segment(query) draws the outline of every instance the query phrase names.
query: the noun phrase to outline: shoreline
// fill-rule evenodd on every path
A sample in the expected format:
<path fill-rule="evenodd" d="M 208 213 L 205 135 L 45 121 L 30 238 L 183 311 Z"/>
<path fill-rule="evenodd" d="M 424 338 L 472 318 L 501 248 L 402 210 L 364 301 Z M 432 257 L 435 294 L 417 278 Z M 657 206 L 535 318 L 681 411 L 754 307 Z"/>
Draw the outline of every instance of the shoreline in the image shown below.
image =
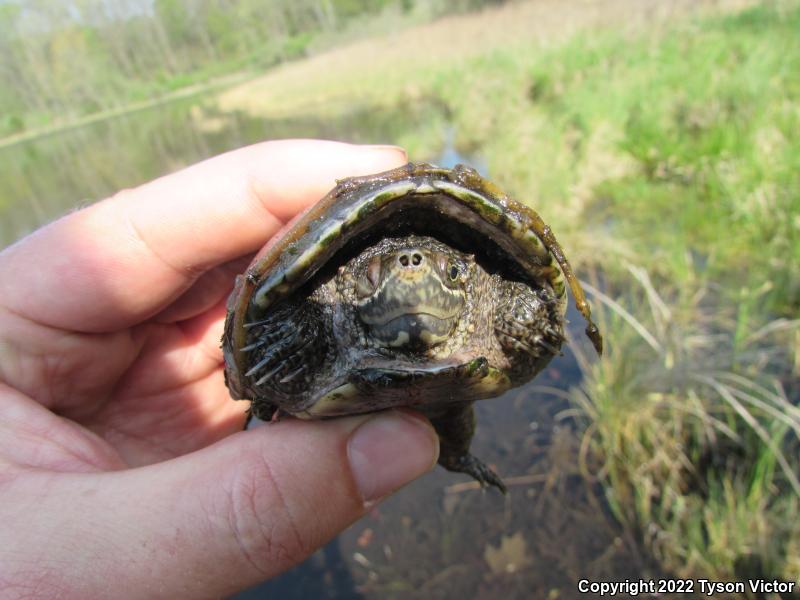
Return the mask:
<path fill-rule="evenodd" d="M 251 71 L 240 71 L 233 74 L 185 87 L 153 99 L 127 104 L 117 108 L 105 110 L 64 122 L 30 130 L 0 138 L 0 149 L 8 148 L 13 146 L 86 126 L 139 112 L 204 93 L 218 90 L 242 84 L 259 77 L 264 74 Z"/>

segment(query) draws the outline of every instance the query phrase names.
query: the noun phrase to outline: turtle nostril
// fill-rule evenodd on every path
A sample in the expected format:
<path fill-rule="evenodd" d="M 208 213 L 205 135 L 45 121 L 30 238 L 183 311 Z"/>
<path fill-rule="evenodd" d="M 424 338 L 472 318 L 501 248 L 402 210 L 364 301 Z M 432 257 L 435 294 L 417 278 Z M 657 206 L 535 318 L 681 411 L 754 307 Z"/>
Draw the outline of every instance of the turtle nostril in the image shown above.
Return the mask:
<path fill-rule="evenodd" d="M 406 251 L 401 253 L 397 256 L 397 260 L 400 265 L 405 268 L 410 267 L 417 267 L 423 264 L 424 258 L 420 252 L 416 251 Z"/>

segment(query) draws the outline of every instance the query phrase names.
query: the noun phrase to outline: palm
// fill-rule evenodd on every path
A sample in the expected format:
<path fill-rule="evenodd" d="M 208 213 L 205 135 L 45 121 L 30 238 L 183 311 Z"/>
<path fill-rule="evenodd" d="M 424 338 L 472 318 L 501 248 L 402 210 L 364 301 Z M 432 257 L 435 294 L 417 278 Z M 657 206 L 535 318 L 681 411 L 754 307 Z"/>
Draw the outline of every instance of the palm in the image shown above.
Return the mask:
<path fill-rule="evenodd" d="M 55 441 L 74 451 L 73 445 L 89 443 L 95 460 L 105 467 L 140 466 L 175 457 L 201 448 L 243 427 L 245 404 L 232 402 L 223 381 L 220 341 L 225 313 L 224 305 L 235 275 L 244 269 L 251 257 L 247 255 L 212 268 L 200 275 L 187 275 L 176 297 L 150 307 L 155 315 L 137 323 L 137 317 L 118 311 L 116 320 L 134 323 L 118 331 L 87 333 L 66 329 L 71 317 L 58 311 L 58 305 L 29 303 L 22 311 L 1 313 L 8 321 L 6 328 L 14 330 L 30 343 L 15 357 L 20 366 L 7 377 L 8 384 L 72 422 L 54 421 L 64 437 Z M 128 299 L 121 298 L 116 301 L 124 306 Z"/>
<path fill-rule="evenodd" d="M 29 368 L 17 372 L 18 389 L 30 381 L 45 383 L 27 391 L 30 399 L 15 393 L 13 400 L 25 416 L 17 431 L 24 435 L 26 428 L 57 428 L 55 434 L 44 436 L 40 443 L 51 445 L 53 454 L 87 454 L 83 461 L 100 467 L 139 466 L 178 456 L 201 448 L 241 428 L 245 406 L 231 401 L 224 386 L 218 333 L 223 316 L 220 309 L 215 309 L 179 323 L 164 324 L 149 322 L 112 334 L 83 335 L 50 332 L 48 361 L 22 360 Z M 56 412 L 70 420 L 52 419 L 52 415 L 35 410 L 34 400 L 53 407 Z M 77 344 L 70 343 L 61 357 L 53 353 L 59 338 L 78 339 Z M 99 353 L 103 355 L 105 368 L 95 369 L 89 367 Z M 58 364 L 60 369 L 39 368 L 46 364 Z"/>
<path fill-rule="evenodd" d="M 245 404 L 232 402 L 223 383 L 221 355 L 218 350 L 219 338 L 210 331 L 203 339 L 194 341 L 181 324 L 155 325 L 145 325 L 149 339 L 145 349 L 119 378 L 111 394 L 80 422 L 99 435 L 117 451 L 128 465 L 135 466 L 159 461 L 195 451 L 243 427 Z"/>

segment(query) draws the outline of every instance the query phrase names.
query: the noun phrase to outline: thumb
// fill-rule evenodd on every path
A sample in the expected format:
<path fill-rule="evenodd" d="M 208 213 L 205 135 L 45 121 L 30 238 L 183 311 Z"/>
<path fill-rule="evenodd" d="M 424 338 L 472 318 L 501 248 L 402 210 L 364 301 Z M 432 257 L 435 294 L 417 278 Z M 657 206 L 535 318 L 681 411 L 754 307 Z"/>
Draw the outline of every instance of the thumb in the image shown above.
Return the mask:
<path fill-rule="evenodd" d="M 139 469 L 82 477 L 95 479 L 94 490 L 75 489 L 72 504 L 60 493 L 59 505 L 73 511 L 80 509 L 89 519 L 77 517 L 75 536 L 93 557 L 90 569 L 82 575 L 78 597 L 115 597 L 122 589 L 137 597 L 221 597 L 271 577 L 300 562 L 365 513 L 372 504 L 433 467 L 438 451 L 438 440 L 428 421 L 415 413 L 393 412 L 320 422 L 288 420 L 230 436 L 215 445 L 177 459 Z"/>

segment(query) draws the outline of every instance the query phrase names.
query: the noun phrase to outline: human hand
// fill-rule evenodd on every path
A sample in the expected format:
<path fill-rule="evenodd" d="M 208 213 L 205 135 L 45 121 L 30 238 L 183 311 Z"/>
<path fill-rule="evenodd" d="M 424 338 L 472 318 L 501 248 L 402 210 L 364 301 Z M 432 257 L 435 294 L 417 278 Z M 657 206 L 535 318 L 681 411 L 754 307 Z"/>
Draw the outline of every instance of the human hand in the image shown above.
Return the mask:
<path fill-rule="evenodd" d="M 299 562 L 364 513 L 370 505 L 434 466 L 439 442 L 425 418 L 404 411 L 319 422 L 286 421 L 242 432 L 247 403 L 231 401 L 223 381 L 220 341 L 226 301 L 235 274 L 243 271 L 252 255 L 293 216 L 318 199 L 341 177 L 388 170 L 406 162 L 400 149 L 297 140 L 264 143 L 222 155 L 65 216 L 0 253 L 0 596 L 33 598 L 216 597 L 227 595 L 270 577 Z"/>

